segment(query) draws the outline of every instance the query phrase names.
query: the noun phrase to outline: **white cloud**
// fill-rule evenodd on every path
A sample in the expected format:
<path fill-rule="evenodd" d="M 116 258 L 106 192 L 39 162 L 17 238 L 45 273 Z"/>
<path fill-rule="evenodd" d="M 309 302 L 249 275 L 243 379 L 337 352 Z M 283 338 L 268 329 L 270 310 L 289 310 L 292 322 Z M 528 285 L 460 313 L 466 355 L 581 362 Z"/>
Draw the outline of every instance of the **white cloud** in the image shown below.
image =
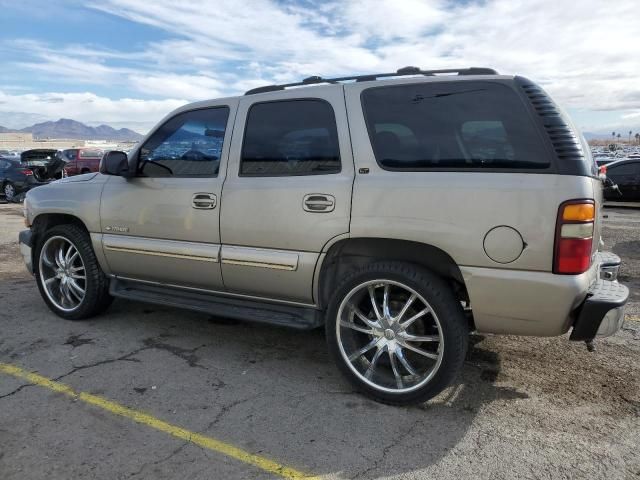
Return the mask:
<path fill-rule="evenodd" d="M 54 48 L 41 44 L 13 41 L 15 48 L 24 50 L 26 58 L 16 68 L 49 75 L 58 83 L 116 86 L 132 97 L 201 99 L 234 94 L 262 84 L 294 81 L 310 75 L 330 76 L 393 70 L 408 65 L 432 68 L 487 66 L 507 74 L 520 74 L 539 82 L 564 106 L 582 110 L 616 110 L 632 119 L 640 108 L 640 56 L 636 50 L 640 11 L 635 0 L 619 0 L 613 3 L 591 0 L 571 4 L 555 0 L 482 0 L 460 3 L 443 0 L 330 0 L 323 3 L 262 0 L 242 1 L 154 0 L 152 8 L 147 0 L 93 0 L 89 7 L 138 23 L 164 30 L 167 39 L 123 51 L 77 44 Z M 141 101 L 152 112 L 154 104 Z"/>
<path fill-rule="evenodd" d="M 37 121 L 50 120 L 55 120 L 62 117 L 70 118 L 90 124 L 107 123 L 128 127 L 140 132 L 144 133 L 160 119 L 172 110 L 185 103 L 185 100 L 176 99 L 154 100 L 144 100 L 125 98 L 115 100 L 89 93 L 56 93 L 34 94 L 11 94 L 0 91 L 0 113 L 5 127 L 18 128 Z M 16 112 L 20 112 L 20 116 L 16 117 Z"/>

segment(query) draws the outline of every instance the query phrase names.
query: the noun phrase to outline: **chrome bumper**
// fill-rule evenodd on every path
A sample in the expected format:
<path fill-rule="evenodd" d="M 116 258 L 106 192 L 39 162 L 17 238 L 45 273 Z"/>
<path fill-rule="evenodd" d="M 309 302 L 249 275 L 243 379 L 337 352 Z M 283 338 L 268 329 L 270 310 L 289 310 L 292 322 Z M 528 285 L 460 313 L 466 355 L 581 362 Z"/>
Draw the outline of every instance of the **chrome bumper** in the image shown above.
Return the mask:
<path fill-rule="evenodd" d="M 598 252 L 597 254 L 600 267 L 599 272 L 600 270 L 599 278 L 604 280 L 615 281 L 617 280 L 618 273 L 621 262 L 621 259 L 615 254 L 611 252 Z"/>
<path fill-rule="evenodd" d="M 32 252 L 32 234 L 31 230 L 24 230 L 19 233 L 19 248 L 27 269 L 33 275 Z"/>

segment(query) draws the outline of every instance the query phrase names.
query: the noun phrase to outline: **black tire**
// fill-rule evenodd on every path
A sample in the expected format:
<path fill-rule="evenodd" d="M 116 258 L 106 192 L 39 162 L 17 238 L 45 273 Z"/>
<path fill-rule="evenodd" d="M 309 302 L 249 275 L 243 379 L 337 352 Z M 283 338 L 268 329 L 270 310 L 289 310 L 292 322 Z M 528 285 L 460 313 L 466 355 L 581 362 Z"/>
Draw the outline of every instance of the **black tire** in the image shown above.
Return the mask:
<path fill-rule="evenodd" d="M 6 202 L 13 202 L 15 201 L 16 193 L 15 188 L 11 182 L 7 181 L 2 187 L 2 193 L 5 198 Z M 8 193 L 7 190 L 11 188 L 13 193 Z"/>
<path fill-rule="evenodd" d="M 48 230 L 38 240 L 34 257 L 34 272 L 41 295 L 47 305 L 56 315 L 69 320 L 84 320 L 95 316 L 106 310 L 114 299 L 109 293 L 109 280 L 102 270 L 94 253 L 88 233 L 81 227 L 72 224 L 56 225 Z M 75 246 L 84 265 L 86 278 L 85 283 L 85 295 L 79 305 L 72 311 L 65 311 L 56 306 L 49 298 L 45 290 L 40 273 L 40 260 L 42 248 L 49 239 L 56 236 L 62 237 Z"/>
<path fill-rule="evenodd" d="M 354 387 L 376 401 L 394 405 L 408 405 L 422 403 L 434 397 L 448 386 L 457 377 L 463 365 L 468 346 L 469 329 L 461 304 L 455 297 L 451 288 L 439 277 L 424 268 L 411 264 L 399 262 L 382 262 L 371 264 L 361 268 L 351 274 L 341 282 L 332 297 L 328 306 L 326 322 L 326 335 L 330 354 L 340 370 Z M 382 279 L 396 282 L 412 289 L 428 303 L 437 316 L 440 325 L 442 350 L 441 360 L 438 367 L 434 367 L 435 373 L 425 384 L 410 392 L 391 392 L 382 390 L 368 384 L 353 371 L 349 361 L 342 352 L 339 342 L 337 331 L 338 313 L 343 300 L 357 287 L 371 281 Z"/>

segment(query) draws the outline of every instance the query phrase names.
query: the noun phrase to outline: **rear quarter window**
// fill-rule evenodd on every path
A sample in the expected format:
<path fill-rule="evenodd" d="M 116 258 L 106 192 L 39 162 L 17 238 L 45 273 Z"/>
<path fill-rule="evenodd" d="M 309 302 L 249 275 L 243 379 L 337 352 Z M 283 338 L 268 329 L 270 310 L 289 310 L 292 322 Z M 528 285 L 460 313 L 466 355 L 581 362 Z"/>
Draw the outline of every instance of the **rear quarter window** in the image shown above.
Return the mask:
<path fill-rule="evenodd" d="M 551 166 L 550 155 L 522 100 L 513 90 L 506 86 L 488 82 L 470 82 L 466 81 L 413 84 L 371 88 L 363 91 L 361 98 L 371 144 L 377 161 L 382 168 L 390 170 L 489 169 L 544 170 Z"/>

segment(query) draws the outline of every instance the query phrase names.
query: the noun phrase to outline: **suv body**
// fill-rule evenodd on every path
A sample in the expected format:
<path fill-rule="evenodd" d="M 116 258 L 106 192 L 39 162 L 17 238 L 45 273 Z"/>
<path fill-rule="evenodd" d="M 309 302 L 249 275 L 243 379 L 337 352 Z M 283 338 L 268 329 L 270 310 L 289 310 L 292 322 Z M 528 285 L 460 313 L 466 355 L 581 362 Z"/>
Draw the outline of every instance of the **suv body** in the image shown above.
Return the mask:
<path fill-rule="evenodd" d="M 538 86 L 525 78 L 499 75 L 488 69 L 425 72 L 411 68 L 388 74 L 327 80 L 311 77 L 300 84 L 257 88 L 244 96 L 194 103 L 172 112 L 128 155 L 112 151 L 104 156 L 100 174 L 66 179 L 28 193 L 25 207 L 29 229 L 21 234 L 21 250 L 49 306 L 62 317 L 83 318 L 104 309 L 112 295 L 301 328 L 326 325 L 330 350 L 345 375 L 364 392 L 381 401 L 400 404 L 422 401 L 442 391 L 463 363 L 469 330 L 487 333 L 545 336 L 561 335 L 573 328 L 571 339 L 591 341 L 597 334 L 610 335 L 619 329 L 629 290 L 615 281 L 620 258 L 599 251 L 602 183 L 585 142 L 564 114 Z M 74 295 L 73 272 L 80 257 L 86 278 L 77 280 L 81 293 Z M 90 276 L 86 263 L 96 266 Z M 52 291 L 46 285 L 61 284 Z"/>
<path fill-rule="evenodd" d="M 64 161 L 67 162 L 65 168 L 65 172 L 67 176 L 71 176 L 89 173 L 98 172 L 101 159 L 103 154 L 102 150 L 96 149 L 75 148 L 63 150 L 60 154 Z"/>

